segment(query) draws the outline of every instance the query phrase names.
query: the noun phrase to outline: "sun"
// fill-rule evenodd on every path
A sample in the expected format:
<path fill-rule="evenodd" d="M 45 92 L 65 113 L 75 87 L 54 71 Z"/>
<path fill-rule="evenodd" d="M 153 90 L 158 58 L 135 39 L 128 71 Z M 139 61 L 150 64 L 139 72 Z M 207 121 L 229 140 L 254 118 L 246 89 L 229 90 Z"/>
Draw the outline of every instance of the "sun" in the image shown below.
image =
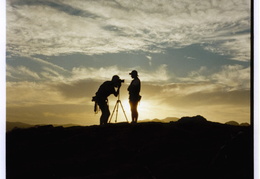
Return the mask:
<path fill-rule="evenodd" d="M 145 100 L 141 100 L 138 105 L 137 109 L 139 114 L 138 120 L 140 121 L 146 119 L 152 119 L 156 118 L 157 114 L 157 110 L 155 110 L 159 107 L 156 107 L 156 103 L 154 103 L 151 101 Z M 131 118 L 131 114 L 129 101 L 127 100 L 123 100 L 122 103 L 123 107 L 128 118 L 128 115 L 130 120 Z"/>
<path fill-rule="evenodd" d="M 138 121 L 140 121 L 148 119 L 153 119 L 157 118 L 158 119 L 163 119 L 172 115 L 173 109 L 163 105 L 160 101 L 156 100 L 144 100 L 142 99 L 139 103 L 137 109 L 139 114 Z M 128 99 L 123 99 L 125 100 L 121 100 L 122 107 L 121 105 L 118 105 L 118 112 L 115 107 L 116 101 L 111 101 L 110 105 L 111 119 L 111 123 L 124 122 L 131 122 L 131 113 L 129 101 Z M 117 115 L 117 119 L 116 117 Z"/>

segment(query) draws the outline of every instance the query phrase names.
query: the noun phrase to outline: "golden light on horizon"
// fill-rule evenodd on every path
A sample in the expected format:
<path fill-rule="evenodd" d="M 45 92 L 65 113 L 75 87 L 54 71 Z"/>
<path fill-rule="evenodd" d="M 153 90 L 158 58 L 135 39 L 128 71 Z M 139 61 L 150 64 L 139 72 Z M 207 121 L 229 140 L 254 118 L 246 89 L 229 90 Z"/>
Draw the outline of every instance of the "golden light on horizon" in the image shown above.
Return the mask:
<path fill-rule="evenodd" d="M 122 108 L 121 105 L 118 105 L 118 115 L 115 106 L 116 105 L 116 101 L 111 101 L 110 104 L 110 112 L 112 117 L 111 122 L 114 123 L 116 119 L 116 113 L 117 115 L 117 122 L 126 122 L 126 121 L 123 110 L 125 111 L 126 116 L 128 120 L 128 122 L 131 122 L 131 116 L 130 105 L 128 99 L 124 99 L 126 100 L 121 100 L 121 101 L 123 108 L 122 110 Z M 138 105 L 138 110 L 139 116 L 138 121 L 140 121 L 146 119 L 152 119 L 156 117 L 154 116 L 157 116 L 155 109 L 155 106 L 151 105 L 152 103 L 149 102 L 144 100 L 141 100 Z"/>
<path fill-rule="evenodd" d="M 137 108 L 139 114 L 138 121 L 141 121 L 147 119 L 153 119 L 157 118 L 161 119 L 172 116 L 174 111 L 174 110 L 168 108 L 168 107 L 161 105 L 157 104 L 160 102 L 153 100 L 144 100 L 142 99 L 139 103 Z M 126 99 L 121 101 L 125 112 L 129 122 L 131 122 L 131 116 L 130 105 L 128 99 Z M 126 120 L 122 110 L 121 106 L 119 106 L 118 113 L 118 122 L 125 122 Z M 115 109 L 114 115 L 113 112 L 116 101 L 115 103 L 114 101 L 110 103 L 110 108 L 111 116 L 113 114 L 113 122 L 115 119 L 116 111 Z"/>

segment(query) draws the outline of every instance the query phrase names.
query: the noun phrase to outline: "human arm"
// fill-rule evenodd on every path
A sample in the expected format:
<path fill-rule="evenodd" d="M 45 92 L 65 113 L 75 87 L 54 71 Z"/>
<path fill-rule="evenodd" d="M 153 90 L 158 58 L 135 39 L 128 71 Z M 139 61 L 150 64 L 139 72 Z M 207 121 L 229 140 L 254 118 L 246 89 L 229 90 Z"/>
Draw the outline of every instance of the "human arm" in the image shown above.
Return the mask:
<path fill-rule="evenodd" d="M 116 90 L 114 90 L 114 96 L 117 97 L 118 96 L 120 91 L 121 83 L 117 86 Z"/>

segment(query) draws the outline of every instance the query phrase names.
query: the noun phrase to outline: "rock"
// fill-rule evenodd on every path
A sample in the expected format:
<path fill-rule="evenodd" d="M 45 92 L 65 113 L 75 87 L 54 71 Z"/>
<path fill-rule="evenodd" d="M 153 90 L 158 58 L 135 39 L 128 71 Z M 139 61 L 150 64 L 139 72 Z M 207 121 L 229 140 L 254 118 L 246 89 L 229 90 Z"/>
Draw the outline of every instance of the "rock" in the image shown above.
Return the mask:
<path fill-rule="evenodd" d="M 202 117 L 204 116 L 196 115 L 198 116 L 188 117 L 183 117 L 176 122 L 180 123 L 202 123 L 207 122 L 206 118 Z"/>
<path fill-rule="evenodd" d="M 235 121 L 229 121 L 224 124 L 226 124 L 235 126 L 239 126 L 239 123 Z"/>

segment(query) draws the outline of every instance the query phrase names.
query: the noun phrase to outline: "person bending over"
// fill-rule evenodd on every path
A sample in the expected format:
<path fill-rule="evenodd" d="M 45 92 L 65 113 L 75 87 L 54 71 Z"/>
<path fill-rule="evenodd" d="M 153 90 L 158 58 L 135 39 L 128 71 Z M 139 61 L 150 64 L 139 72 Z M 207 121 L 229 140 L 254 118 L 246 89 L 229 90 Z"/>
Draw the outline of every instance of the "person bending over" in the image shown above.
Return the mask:
<path fill-rule="evenodd" d="M 98 105 L 101 111 L 100 121 L 100 125 L 103 125 L 108 123 L 108 119 L 110 115 L 110 112 L 108 104 L 108 95 L 109 97 L 112 93 L 116 98 L 118 96 L 121 85 L 121 81 L 118 75 L 114 75 L 111 81 L 106 81 L 101 85 L 96 93 L 95 99 L 94 100 Z M 118 89 L 115 89 L 116 88 Z"/>

